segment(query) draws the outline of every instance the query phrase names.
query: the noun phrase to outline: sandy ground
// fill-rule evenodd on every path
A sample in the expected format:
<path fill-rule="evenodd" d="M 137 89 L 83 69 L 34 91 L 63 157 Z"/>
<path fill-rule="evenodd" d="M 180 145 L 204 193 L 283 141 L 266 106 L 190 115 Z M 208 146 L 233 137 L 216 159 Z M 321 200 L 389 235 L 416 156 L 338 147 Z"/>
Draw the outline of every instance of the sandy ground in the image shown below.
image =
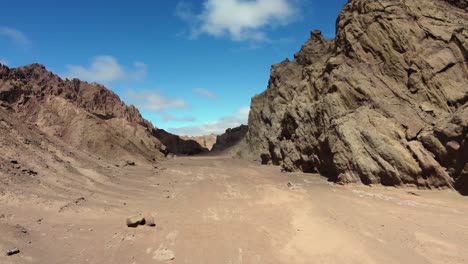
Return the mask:
<path fill-rule="evenodd" d="M 280 263 L 468 263 L 468 198 L 451 191 L 424 191 L 416 189 L 333 185 L 318 175 L 297 173 L 289 174 L 281 173 L 278 167 L 263 166 L 226 157 L 182 157 L 166 161 L 157 168 L 140 166 L 114 168 L 119 177 L 106 176 L 93 169 L 78 169 L 85 177 L 67 187 L 51 188 L 50 198 L 32 194 L 19 197 L 7 191 L 0 196 L 0 263 L 213 263 L 217 264 Z M 125 224 L 126 216 L 148 212 L 156 214 L 156 227 L 127 228 Z M 19 248 L 21 253 L 8 257 L 4 255 L 7 250 L 15 247 Z M 53 200 L 61 193 L 69 193 L 69 201 Z"/>

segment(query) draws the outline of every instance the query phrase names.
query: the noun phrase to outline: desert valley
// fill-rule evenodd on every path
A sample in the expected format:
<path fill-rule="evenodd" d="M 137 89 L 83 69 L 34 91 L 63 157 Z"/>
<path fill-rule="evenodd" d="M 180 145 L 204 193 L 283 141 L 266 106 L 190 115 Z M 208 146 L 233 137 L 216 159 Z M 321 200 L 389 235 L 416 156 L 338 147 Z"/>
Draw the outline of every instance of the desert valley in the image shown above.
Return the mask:
<path fill-rule="evenodd" d="M 146 120 L 136 106 L 127 104 L 107 86 L 74 78 L 63 78 L 37 63 L 13 68 L 0 63 L 0 263 L 213 263 L 217 264 L 286 263 L 468 263 L 468 70 L 468 2 L 464 0 L 349 0 L 337 18 L 335 39 L 326 38 L 320 30 L 311 30 L 309 39 L 293 57 L 272 66 L 267 88 L 262 94 L 253 95 L 247 124 L 226 129 L 225 133 L 197 136 L 175 135 Z"/>

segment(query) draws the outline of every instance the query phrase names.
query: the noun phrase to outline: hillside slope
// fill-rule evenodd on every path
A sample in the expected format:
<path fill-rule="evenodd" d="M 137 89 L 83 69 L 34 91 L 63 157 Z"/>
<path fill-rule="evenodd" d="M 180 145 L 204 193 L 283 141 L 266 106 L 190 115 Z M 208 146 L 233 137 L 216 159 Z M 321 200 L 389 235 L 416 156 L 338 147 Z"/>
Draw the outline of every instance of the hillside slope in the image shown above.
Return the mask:
<path fill-rule="evenodd" d="M 337 34 L 335 39 L 325 39 L 318 30 L 312 32 L 311 37 L 296 55 L 294 61 L 285 61 L 272 67 L 268 90 L 252 99 L 247 140 L 250 150 L 266 164 L 271 163 L 282 166 L 285 171 L 301 170 L 305 172 L 317 171 L 336 182 L 393 185 L 414 185 L 427 188 L 440 187 L 456 188 L 463 193 L 468 193 L 468 145 L 468 63 L 468 5 L 466 1 L 369 0 L 349 0 L 337 19 Z"/>
<path fill-rule="evenodd" d="M 138 110 L 133 106 L 127 106 L 113 92 L 98 84 L 92 84 L 75 79 L 71 80 L 65 80 L 46 70 L 44 66 L 37 64 L 30 65 L 13 69 L 0 65 L 0 101 L 16 118 L 26 123 L 32 124 L 50 137 L 56 138 L 73 147 L 104 159 L 116 161 L 124 161 L 128 159 L 146 161 L 155 161 L 164 157 L 165 147 L 159 140 L 152 135 L 153 126 L 141 116 Z"/>

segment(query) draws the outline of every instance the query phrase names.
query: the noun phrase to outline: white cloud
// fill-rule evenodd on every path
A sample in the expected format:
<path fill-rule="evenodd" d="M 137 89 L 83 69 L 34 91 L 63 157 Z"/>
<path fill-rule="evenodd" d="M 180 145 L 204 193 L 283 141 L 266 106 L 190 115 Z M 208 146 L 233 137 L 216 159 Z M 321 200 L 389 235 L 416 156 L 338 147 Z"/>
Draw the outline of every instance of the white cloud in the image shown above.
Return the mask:
<path fill-rule="evenodd" d="M 226 129 L 240 126 L 242 124 L 248 124 L 248 117 L 250 109 L 249 107 L 244 107 L 240 109 L 235 113 L 231 116 L 225 117 L 212 122 L 209 122 L 201 125 L 177 128 L 171 128 L 167 130 L 172 133 L 179 135 L 196 136 L 214 134 L 220 134 L 224 133 Z"/>
<path fill-rule="evenodd" d="M 204 88 L 197 88 L 193 90 L 194 93 L 200 96 L 205 97 L 211 99 L 216 99 L 217 97 L 218 96 L 214 93 Z"/>
<path fill-rule="evenodd" d="M 107 83 L 119 80 L 125 80 L 140 81 L 144 79 L 146 75 L 147 68 L 145 64 L 141 62 L 135 62 L 131 71 L 128 71 L 121 65 L 118 62 L 114 57 L 110 56 L 97 56 L 92 59 L 91 64 L 87 67 L 76 65 L 67 65 L 68 72 L 62 75 L 67 78 L 76 78 L 92 82 Z"/>
<path fill-rule="evenodd" d="M 203 34 L 206 34 L 217 37 L 229 36 L 233 41 L 259 41 L 268 40 L 265 32 L 265 28 L 280 25 L 284 25 L 289 23 L 295 18 L 296 10 L 293 4 L 293 0 L 205 0 L 203 6 L 203 11 L 199 14 L 194 14 L 190 4 L 183 2 L 179 3 L 176 9 L 176 15 L 192 25 L 191 37 L 196 37 Z"/>
<path fill-rule="evenodd" d="M 168 98 L 161 95 L 157 92 L 148 90 L 128 90 L 125 94 L 125 101 L 130 104 L 134 105 L 140 109 L 146 110 L 158 113 L 164 110 L 171 109 L 179 109 L 188 107 L 186 101 L 180 98 Z"/>
<path fill-rule="evenodd" d="M 9 38 L 16 43 L 25 47 L 29 47 L 31 44 L 31 42 L 29 38 L 22 32 L 16 29 L 2 26 L 1 28 L 0 26 L 0 36 L 4 36 Z"/>
<path fill-rule="evenodd" d="M 196 18 L 195 14 L 193 12 L 192 8 L 192 4 L 188 2 L 179 2 L 176 7 L 176 8 L 175 12 L 176 16 L 185 21 L 190 22 L 195 20 Z"/>
<path fill-rule="evenodd" d="M 0 64 L 7 66 L 8 66 L 8 61 L 4 59 L 1 59 L 0 57 Z"/>
<path fill-rule="evenodd" d="M 133 66 L 134 66 L 135 70 L 127 75 L 127 78 L 133 80 L 142 81 L 146 78 L 147 70 L 147 66 L 145 63 L 141 62 L 135 62 Z"/>

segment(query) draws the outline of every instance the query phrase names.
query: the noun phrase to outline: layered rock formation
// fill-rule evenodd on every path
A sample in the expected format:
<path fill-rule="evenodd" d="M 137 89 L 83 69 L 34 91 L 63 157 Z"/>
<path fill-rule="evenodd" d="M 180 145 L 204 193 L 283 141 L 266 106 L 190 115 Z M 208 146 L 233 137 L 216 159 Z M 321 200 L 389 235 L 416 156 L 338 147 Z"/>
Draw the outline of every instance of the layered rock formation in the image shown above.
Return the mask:
<path fill-rule="evenodd" d="M 227 129 L 224 134 L 220 135 L 216 137 L 216 142 L 213 147 L 212 150 L 214 152 L 218 152 L 226 150 L 236 145 L 242 141 L 245 137 L 248 131 L 248 126 L 244 125 L 240 125 L 242 126 Z"/>
<path fill-rule="evenodd" d="M 137 109 L 133 106 L 127 106 L 112 92 L 99 84 L 90 84 L 76 79 L 70 80 L 65 80 L 46 70 L 44 66 L 37 64 L 30 65 L 13 69 L 0 65 L 0 102 L 10 110 L 12 115 L 24 122 L 33 124 L 41 131 L 52 137 L 58 138 L 65 143 L 88 153 L 110 160 L 119 160 L 135 159 L 145 161 L 154 161 L 163 157 L 166 150 L 165 146 L 156 138 L 152 134 L 154 127 L 142 117 Z"/>
<path fill-rule="evenodd" d="M 301 170 L 307 172 L 317 171 L 336 182 L 393 185 L 414 185 L 422 187 L 454 187 L 466 193 L 467 183 L 467 156 L 468 46 L 468 5 L 466 1 L 433 0 L 429 1 L 407 0 L 402 1 L 386 0 L 350 0 L 338 17 L 336 39 L 325 39 L 319 31 L 313 31 L 309 40 L 295 56 L 294 61 L 285 61 L 272 67 L 268 90 L 252 99 L 247 140 L 250 151 L 267 163 L 281 165 L 285 171 Z"/>

